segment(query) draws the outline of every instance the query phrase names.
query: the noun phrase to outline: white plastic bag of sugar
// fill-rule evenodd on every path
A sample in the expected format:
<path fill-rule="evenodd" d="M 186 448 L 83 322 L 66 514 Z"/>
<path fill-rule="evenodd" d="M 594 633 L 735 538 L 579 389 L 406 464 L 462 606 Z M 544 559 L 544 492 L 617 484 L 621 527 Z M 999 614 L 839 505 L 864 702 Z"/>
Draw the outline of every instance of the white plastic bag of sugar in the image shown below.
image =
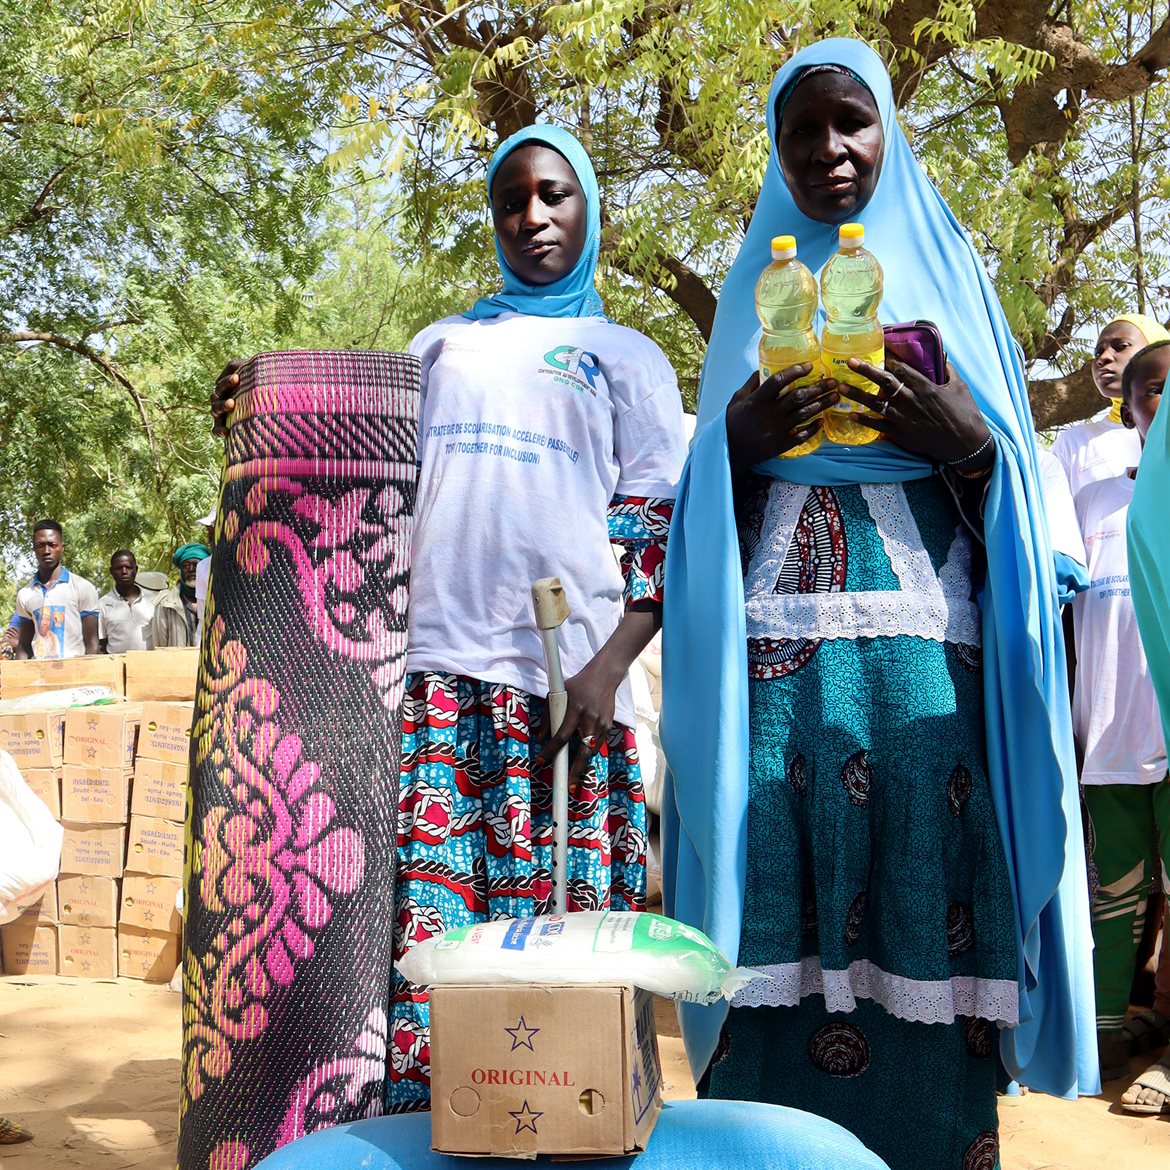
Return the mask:
<path fill-rule="evenodd" d="M 460 928 L 414 946 L 397 965 L 403 977 L 417 985 L 524 982 L 541 983 L 629 983 L 651 992 L 687 1002 L 712 1003 L 731 996 L 760 973 L 732 966 L 719 949 L 701 931 L 660 915 L 638 912 L 589 911 L 577 913 L 488 922 Z"/>

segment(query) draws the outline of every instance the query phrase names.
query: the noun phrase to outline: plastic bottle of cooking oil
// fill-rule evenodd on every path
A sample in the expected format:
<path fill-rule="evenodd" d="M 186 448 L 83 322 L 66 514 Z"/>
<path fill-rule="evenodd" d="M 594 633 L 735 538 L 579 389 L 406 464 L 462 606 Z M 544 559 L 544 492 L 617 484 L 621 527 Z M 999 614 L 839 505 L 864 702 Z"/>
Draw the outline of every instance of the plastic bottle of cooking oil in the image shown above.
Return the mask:
<path fill-rule="evenodd" d="M 827 318 L 821 341 L 823 375 L 877 394 L 879 389 L 874 383 L 848 367 L 848 358 L 859 358 L 875 366 L 884 367 L 884 339 L 877 313 L 883 294 L 883 272 L 877 260 L 864 246 L 864 226 L 850 222 L 839 227 L 839 248 L 824 266 L 820 277 L 821 299 Z M 826 411 L 823 417 L 826 436 L 834 442 L 849 445 L 863 445 L 880 437 L 878 432 L 858 422 L 858 417 L 869 413 L 864 407 L 843 397 L 838 404 Z"/>
<path fill-rule="evenodd" d="M 773 374 L 791 366 L 806 363 L 812 366 L 810 374 L 791 383 L 785 391 L 815 383 L 821 379 L 820 363 L 821 349 L 812 326 L 817 306 L 817 281 L 807 267 L 797 259 L 796 238 L 790 235 L 773 237 L 771 244 L 772 262 L 764 269 L 755 286 L 756 312 L 763 327 L 758 349 L 761 382 Z M 812 451 L 821 443 L 822 435 L 818 430 L 810 439 L 781 454 L 785 457 L 795 457 Z"/>

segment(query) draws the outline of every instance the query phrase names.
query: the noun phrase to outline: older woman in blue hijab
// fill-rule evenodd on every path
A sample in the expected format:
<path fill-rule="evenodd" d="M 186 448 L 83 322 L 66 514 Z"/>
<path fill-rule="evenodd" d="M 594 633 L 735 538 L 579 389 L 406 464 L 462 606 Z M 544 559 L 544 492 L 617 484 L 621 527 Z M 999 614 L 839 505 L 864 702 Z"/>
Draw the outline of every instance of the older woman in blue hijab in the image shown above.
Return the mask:
<path fill-rule="evenodd" d="M 571 909 L 644 909 L 646 815 L 626 670 L 659 626 L 665 538 L 685 451 L 680 394 L 670 364 L 650 339 L 608 320 L 594 284 L 600 237 L 598 186 L 588 156 L 570 133 L 550 127 L 531 127 L 504 141 L 490 162 L 487 185 L 503 287 L 464 313 L 424 328 L 409 347 L 421 359 L 420 475 L 415 515 L 398 846 L 396 959 L 417 942 L 470 922 L 547 912 L 550 897 L 551 809 L 548 765 L 559 746 L 572 742 L 576 788 L 570 807 L 568 897 Z M 392 1109 L 419 1109 L 429 1098 L 429 1018 L 425 992 L 397 979 L 393 988 L 388 1103 Z M 548 681 L 529 594 L 532 582 L 559 575 L 573 614 L 558 632 L 569 697 L 567 719 L 551 742 L 542 726 Z"/>
<path fill-rule="evenodd" d="M 831 39 L 795 55 L 774 81 L 767 110 L 772 152 L 752 223 L 723 289 L 701 382 L 698 433 L 679 490 L 667 564 L 662 735 L 673 780 L 664 800 L 664 884 L 668 911 L 705 929 L 730 955 L 764 973 L 725 1008 L 684 1008 L 684 1039 L 702 1092 L 798 1106 L 845 1124 L 896 1170 L 996 1165 L 996 1056 L 1028 1085 L 1063 1094 L 1096 1088 L 1087 905 L 1056 594 L 1022 365 L 989 279 L 971 244 L 916 161 L 897 123 L 889 76 L 877 55 L 861 43 Z M 775 234 L 795 234 L 801 258 L 815 271 L 831 256 L 843 221 L 860 222 L 886 273 L 882 321 L 934 320 L 951 356 L 943 386 L 891 358 L 885 370 L 856 365 L 878 388 L 877 400 L 831 380 L 788 390 L 809 369 L 794 367 L 758 384 L 752 290 Z M 775 458 L 816 433 L 821 413 L 846 398 L 867 404 L 881 441 L 855 448 L 825 442 L 802 458 Z"/>

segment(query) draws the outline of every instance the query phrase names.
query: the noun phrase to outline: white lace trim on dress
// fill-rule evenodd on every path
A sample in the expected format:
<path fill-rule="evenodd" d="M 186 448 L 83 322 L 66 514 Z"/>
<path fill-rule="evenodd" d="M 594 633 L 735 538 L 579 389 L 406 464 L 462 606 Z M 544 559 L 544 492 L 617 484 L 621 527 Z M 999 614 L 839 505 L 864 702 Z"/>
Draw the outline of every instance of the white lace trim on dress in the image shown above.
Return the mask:
<path fill-rule="evenodd" d="M 800 962 L 754 967 L 762 975 L 734 994 L 732 1007 L 795 1006 L 807 995 L 823 995 L 827 1012 L 849 1012 L 855 1009 L 858 998 L 872 1001 L 897 1018 L 911 1022 L 952 1024 L 957 1017 L 974 1017 L 1007 1027 L 1018 1025 L 1018 987 L 1015 980 L 982 978 L 975 976 L 954 976 L 947 980 L 919 980 L 892 974 L 866 960 L 856 960 L 846 970 L 823 970 L 817 956 L 807 957 Z"/>
<path fill-rule="evenodd" d="M 982 620 L 978 606 L 970 597 L 971 541 L 964 527 L 957 525 L 946 563 L 936 576 L 901 484 L 860 485 L 862 493 L 899 582 L 900 589 L 857 592 L 778 593 L 774 591 L 809 491 L 808 487 L 775 480 L 766 505 L 761 541 L 749 566 L 745 581 L 747 632 L 748 639 L 850 639 L 912 635 L 935 641 L 981 645 Z"/>

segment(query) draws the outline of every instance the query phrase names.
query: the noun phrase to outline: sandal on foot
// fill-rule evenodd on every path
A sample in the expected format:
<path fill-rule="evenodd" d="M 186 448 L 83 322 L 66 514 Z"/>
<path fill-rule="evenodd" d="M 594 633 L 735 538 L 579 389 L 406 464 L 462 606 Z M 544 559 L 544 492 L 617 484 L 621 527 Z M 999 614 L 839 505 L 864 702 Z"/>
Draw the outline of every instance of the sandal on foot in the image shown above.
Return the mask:
<path fill-rule="evenodd" d="M 1170 1044 L 1170 1018 L 1150 1008 L 1136 1012 L 1125 1021 L 1121 1031 L 1131 1057 Z"/>
<path fill-rule="evenodd" d="M 1124 1111 L 1135 1114 L 1156 1115 L 1170 1112 L 1170 1064 L 1164 1061 L 1154 1064 L 1138 1077 L 1126 1092 L 1131 1092 L 1137 1089 L 1144 1089 L 1160 1094 L 1163 1098 L 1161 1103 L 1152 1103 L 1128 1102 L 1123 1097 L 1119 1104 Z"/>

